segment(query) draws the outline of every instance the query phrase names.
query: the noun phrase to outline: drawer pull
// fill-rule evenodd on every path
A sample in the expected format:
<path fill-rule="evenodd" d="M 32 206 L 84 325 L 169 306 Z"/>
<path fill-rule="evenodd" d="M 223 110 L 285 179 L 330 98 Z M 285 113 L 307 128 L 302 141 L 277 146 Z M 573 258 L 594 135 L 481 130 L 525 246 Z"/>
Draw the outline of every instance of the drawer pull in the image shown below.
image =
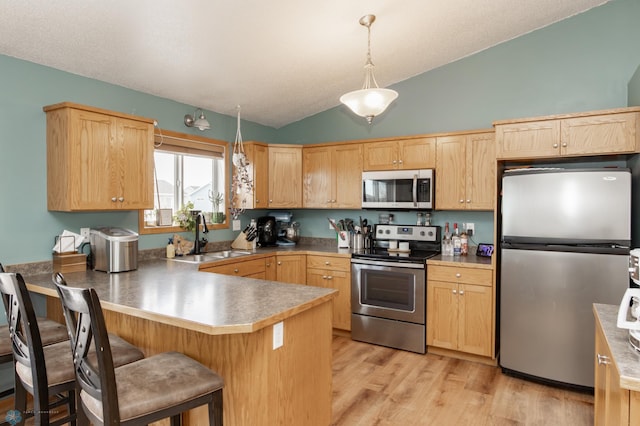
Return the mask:
<path fill-rule="evenodd" d="M 240 270 L 236 268 L 235 270 L 234 268 L 234 273 L 238 273 L 239 271 Z"/>
<path fill-rule="evenodd" d="M 598 354 L 597 355 L 597 361 L 599 365 L 607 365 L 611 363 L 609 357 L 604 355 Z"/>
<path fill-rule="evenodd" d="M 330 265 L 330 261 L 325 261 L 325 265 Z"/>
<path fill-rule="evenodd" d="M 282 265 L 282 263 L 283 262 L 279 261 L 278 260 L 277 265 Z"/>
<path fill-rule="evenodd" d="M 456 277 L 459 278 L 461 277 L 461 273 L 456 273 Z"/>

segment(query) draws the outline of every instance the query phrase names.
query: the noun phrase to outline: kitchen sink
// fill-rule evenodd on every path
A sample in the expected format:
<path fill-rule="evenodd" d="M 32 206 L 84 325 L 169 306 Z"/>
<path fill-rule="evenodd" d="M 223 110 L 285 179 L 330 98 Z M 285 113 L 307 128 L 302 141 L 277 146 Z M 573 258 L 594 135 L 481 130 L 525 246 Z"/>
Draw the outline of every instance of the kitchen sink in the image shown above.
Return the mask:
<path fill-rule="evenodd" d="M 190 263 L 200 263 L 219 260 L 229 258 L 234 258 L 254 254 L 254 252 L 249 251 L 229 250 L 220 251 L 200 254 L 196 255 L 192 254 L 181 256 L 177 256 L 168 260 Z"/>

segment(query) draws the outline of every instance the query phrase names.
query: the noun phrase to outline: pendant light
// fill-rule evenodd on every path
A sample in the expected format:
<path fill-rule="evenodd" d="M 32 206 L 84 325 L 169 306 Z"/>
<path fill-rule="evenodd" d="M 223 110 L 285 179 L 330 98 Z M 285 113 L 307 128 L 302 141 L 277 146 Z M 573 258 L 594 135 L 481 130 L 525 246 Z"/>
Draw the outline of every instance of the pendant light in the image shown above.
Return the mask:
<path fill-rule="evenodd" d="M 341 96 L 340 101 L 347 106 L 356 114 L 366 118 L 367 122 L 371 125 L 374 117 L 383 113 L 392 102 L 398 97 L 398 93 L 392 89 L 379 88 L 373 72 L 374 66 L 371 57 L 370 38 L 371 30 L 371 26 L 375 20 L 375 15 L 366 15 L 359 19 L 360 24 L 367 27 L 368 35 L 367 55 L 365 66 L 365 81 L 362 89 L 350 92 Z"/>

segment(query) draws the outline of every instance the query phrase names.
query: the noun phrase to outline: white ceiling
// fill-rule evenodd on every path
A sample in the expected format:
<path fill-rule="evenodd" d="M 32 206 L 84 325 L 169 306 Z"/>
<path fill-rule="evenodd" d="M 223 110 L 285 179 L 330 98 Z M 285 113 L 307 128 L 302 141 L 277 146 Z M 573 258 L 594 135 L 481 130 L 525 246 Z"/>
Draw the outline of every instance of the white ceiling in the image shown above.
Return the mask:
<path fill-rule="evenodd" d="M 602 4 L 609 0 L 323 0 L 108 0 L 7 0 L 0 3 L 0 53 L 232 116 L 236 115 L 236 105 L 241 105 L 243 119 L 278 128 L 338 105 L 342 93 L 362 88 L 368 32 L 358 22 L 362 15 L 373 14 L 378 17 L 373 25 L 371 46 L 376 78 L 381 87 L 388 86 Z"/>

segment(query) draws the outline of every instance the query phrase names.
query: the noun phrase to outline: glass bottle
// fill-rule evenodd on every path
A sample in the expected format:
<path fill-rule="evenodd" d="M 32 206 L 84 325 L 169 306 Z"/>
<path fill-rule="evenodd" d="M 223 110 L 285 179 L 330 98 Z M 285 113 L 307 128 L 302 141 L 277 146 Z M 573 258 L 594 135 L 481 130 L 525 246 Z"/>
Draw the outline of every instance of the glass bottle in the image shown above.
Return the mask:
<path fill-rule="evenodd" d="M 453 247 L 451 243 L 451 236 L 449 226 L 449 222 L 445 222 L 445 227 L 444 234 L 442 238 L 442 241 L 441 254 L 445 256 L 451 256 L 453 253 Z"/>
<path fill-rule="evenodd" d="M 454 233 L 451 239 L 453 247 L 453 255 L 456 256 L 460 256 L 461 252 L 461 240 L 457 223 L 453 223 L 454 229 Z"/>

